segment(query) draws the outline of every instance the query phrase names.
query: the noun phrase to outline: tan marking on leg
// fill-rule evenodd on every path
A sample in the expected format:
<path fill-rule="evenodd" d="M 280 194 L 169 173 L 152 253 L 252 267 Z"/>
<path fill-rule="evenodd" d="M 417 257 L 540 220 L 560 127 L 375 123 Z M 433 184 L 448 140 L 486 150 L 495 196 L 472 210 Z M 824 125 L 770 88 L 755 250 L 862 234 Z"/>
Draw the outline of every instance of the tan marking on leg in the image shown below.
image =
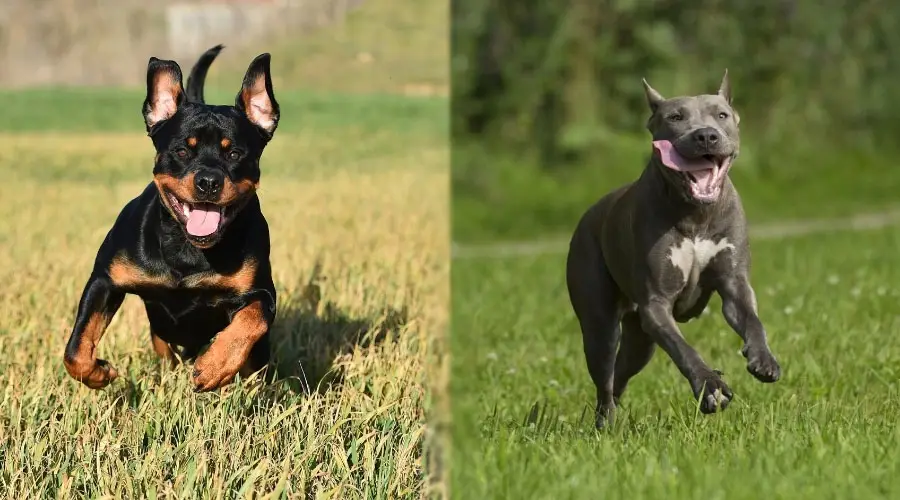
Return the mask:
<path fill-rule="evenodd" d="M 175 368 L 178 362 L 178 359 L 169 344 L 151 332 L 151 337 L 153 348 L 157 354 L 164 362 L 168 361 L 170 369 Z"/>
<path fill-rule="evenodd" d="M 230 147 L 231 143 L 231 140 L 227 138 L 223 138 L 220 142 L 222 149 L 226 149 Z"/>
<path fill-rule="evenodd" d="M 195 137 L 189 137 L 188 136 L 187 141 L 188 146 L 192 147 L 196 147 L 198 143 L 198 139 Z"/>
<path fill-rule="evenodd" d="M 71 377 L 82 382 L 92 389 L 99 389 L 104 387 L 119 375 L 111 366 L 99 364 L 95 353 L 96 345 L 102 337 L 112 318 L 100 312 L 95 312 L 90 317 L 83 330 L 80 334 L 80 341 L 77 352 L 70 360 L 69 356 L 64 357 L 64 365 Z"/>
<path fill-rule="evenodd" d="M 193 378 L 195 385 L 202 390 L 210 390 L 222 387 L 230 383 L 238 372 L 247 364 L 250 352 L 253 346 L 268 330 L 269 326 L 264 316 L 261 301 L 255 301 L 240 310 L 234 316 L 230 325 L 220 332 L 206 353 L 199 357 L 194 365 L 197 376 Z"/>

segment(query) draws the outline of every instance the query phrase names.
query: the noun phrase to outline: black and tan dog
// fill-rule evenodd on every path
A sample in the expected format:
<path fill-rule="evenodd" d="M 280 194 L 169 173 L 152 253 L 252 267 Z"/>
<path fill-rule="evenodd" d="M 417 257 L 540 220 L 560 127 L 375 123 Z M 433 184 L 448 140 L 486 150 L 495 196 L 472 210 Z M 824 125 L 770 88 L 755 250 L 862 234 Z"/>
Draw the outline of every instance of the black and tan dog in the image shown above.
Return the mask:
<path fill-rule="evenodd" d="M 597 390 L 596 426 L 601 427 L 611 416 L 630 379 L 648 364 L 657 344 L 667 353 L 690 384 L 704 414 L 723 409 L 734 396 L 719 372 L 709 367 L 681 334 L 677 324 L 695 318 L 705 309 L 714 290 L 723 298 L 722 312 L 728 324 L 743 338 L 748 371 L 762 382 L 774 382 L 780 377 L 780 367 L 768 346 L 767 335 L 757 313 L 757 303 L 749 278 L 750 254 L 745 217 L 740 199 L 727 174 L 739 151 L 739 119 L 731 104 L 731 91 L 727 72 L 717 93 L 666 99 L 644 82 L 651 115 L 648 126 L 653 138 L 651 159 L 638 180 L 602 197 L 581 219 L 571 241 L 567 265 L 567 283 L 571 301 L 581 326 L 588 368 Z"/>
<path fill-rule="evenodd" d="M 269 231 L 256 192 L 260 179 L 260 158 L 279 121 L 279 107 L 273 95 L 269 54 L 261 54 L 250 64 L 234 106 L 206 105 L 203 98 L 203 85 L 208 68 L 223 46 L 217 46 L 204 54 L 193 69 L 184 92 L 181 68 L 173 61 L 150 58 L 147 75 L 147 93 L 143 108 L 146 128 L 156 150 L 152 182 L 122 210 L 102 244 L 79 303 L 74 328 L 63 355 L 68 374 L 95 390 L 107 386 L 119 374 L 106 360 L 96 358 L 97 345 L 128 292 L 140 296 L 146 308 L 154 350 L 175 365 L 177 352 L 182 359 L 194 359 L 193 382 L 197 391 L 209 391 L 230 383 L 238 372 L 245 375 L 266 367 L 270 357 L 268 334 L 276 315 L 276 294 L 271 276 Z"/>

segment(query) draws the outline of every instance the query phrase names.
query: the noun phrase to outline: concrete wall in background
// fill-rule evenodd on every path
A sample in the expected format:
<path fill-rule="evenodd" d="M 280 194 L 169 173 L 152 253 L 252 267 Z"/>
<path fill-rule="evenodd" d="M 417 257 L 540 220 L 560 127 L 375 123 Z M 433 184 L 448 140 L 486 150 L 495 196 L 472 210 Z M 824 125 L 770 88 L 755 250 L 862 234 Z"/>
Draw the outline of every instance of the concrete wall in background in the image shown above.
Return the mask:
<path fill-rule="evenodd" d="M 347 12 L 364 0 L 155 0 L 151 2 L 144 0 L 0 0 L 0 87 L 20 87 L 38 85 L 143 85 L 147 60 L 151 56 L 187 61 L 195 58 L 207 48 L 220 43 L 233 47 L 294 35 L 342 19 Z"/>

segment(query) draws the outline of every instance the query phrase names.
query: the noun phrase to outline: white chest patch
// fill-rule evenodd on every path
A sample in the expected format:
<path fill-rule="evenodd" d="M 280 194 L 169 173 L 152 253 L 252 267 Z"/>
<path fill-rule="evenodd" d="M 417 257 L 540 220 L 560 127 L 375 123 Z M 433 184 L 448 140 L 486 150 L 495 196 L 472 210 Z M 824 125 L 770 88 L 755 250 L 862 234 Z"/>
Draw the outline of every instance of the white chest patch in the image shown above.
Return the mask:
<path fill-rule="evenodd" d="M 676 246 L 672 246 L 669 251 L 669 259 L 672 264 L 681 271 L 685 282 L 687 282 L 691 274 L 692 269 L 696 268 L 698 273 L 703 271 L 708 264 L 717 254 L 726 249 L 734 250 L 734 245 L 728 242 L 727 238 L 723 238 L 717 242 L 711 240 L 697 237 L 692 239 L 685 238 Z"/>

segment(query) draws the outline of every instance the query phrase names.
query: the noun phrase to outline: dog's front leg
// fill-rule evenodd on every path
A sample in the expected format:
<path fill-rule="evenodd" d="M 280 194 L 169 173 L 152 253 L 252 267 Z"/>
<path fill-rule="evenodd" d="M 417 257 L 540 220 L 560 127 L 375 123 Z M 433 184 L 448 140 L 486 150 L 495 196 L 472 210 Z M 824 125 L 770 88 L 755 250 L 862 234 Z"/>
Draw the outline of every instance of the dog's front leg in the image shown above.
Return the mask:
<path fill-rule="evenodd" d="M 64 365 L 71 376 L 93 389 L 99 389 L 106 386 L 117 377 L 118 373 L 106 360 L 96 358 L 96 347 L 106 330 L 112 318 L 122 304 L 125 294 L 116 290 L 108 277 L 99 275 L 92 275 L 85 287 L 79 303 L 74 327 L 64 353 Z"/>
<path fill-rule="evenodd" d="M 761 321 L 758 316 L 755 294 L 745 274 L 726 278 L 718 288 L 719 293 L 723 300 L 722 311 L 727 322 L 744 341 L 744 345 L 741 352 L 747 360 L 747 370 L 760 381 L 769 383 L 777 381 L 780 377 L 780 366 L 768 346 L 767 335 Z"/>
<path fill-rule="evenodd" d="M 712 413 L 724 409 L 733 397 L 732 392 L 721 378 L 719 373 L 708 366 L 696 351 L 686 342 L 673 317 L 671 304 L 661 300 L 651 300 L 648 304 L 638 307 L 642 327 L 670 357 L 680 371 L 690 383 L 695 397 L 700 400 L 700 410 L 704 413 Z"/>
<path fill-rule="evenodd" d="M 269 348 L 265 338 L 274 319 L 274 303 L 267 299 L 254 299 L 235 313 L 229 326 L 219 333 L 207 351 L 197 359 L 194 365 L 193 380 L 196 391 L 200 392 L 213 390 L 229 384 L 241 369 L 254 363 L 252 352 L 255 346 Z M 262 368 L 253 366 L 254 369 Z"/>

